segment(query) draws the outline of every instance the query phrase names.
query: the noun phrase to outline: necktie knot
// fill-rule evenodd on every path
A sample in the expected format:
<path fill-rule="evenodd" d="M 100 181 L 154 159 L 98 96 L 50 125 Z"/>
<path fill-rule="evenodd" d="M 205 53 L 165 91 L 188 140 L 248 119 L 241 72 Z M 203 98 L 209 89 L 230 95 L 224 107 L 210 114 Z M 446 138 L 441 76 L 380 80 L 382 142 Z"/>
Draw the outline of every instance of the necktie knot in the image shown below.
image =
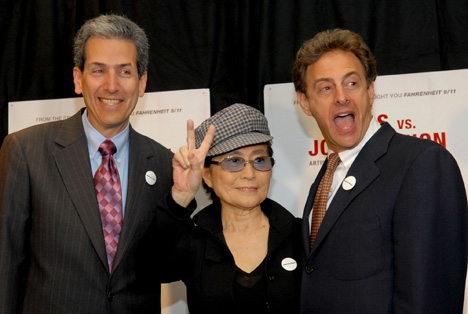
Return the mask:
<path fill-rule="evenodd" d="M 339 156 L 338 153 L 333 153 L 327 158 L 329 158 L 327 166 L 327 170 L 334 172 L 338 166 L 341 161 Z"/>
<path fill-rule="evenodd" d="M 113 155 L 115 152 L 116 154 L 117 149 L 115 145 L 112 141 L 108 140 L 105 140 L 99 147 L 99 149 L 98 149 L 102 156 L 111 155 Z"/>

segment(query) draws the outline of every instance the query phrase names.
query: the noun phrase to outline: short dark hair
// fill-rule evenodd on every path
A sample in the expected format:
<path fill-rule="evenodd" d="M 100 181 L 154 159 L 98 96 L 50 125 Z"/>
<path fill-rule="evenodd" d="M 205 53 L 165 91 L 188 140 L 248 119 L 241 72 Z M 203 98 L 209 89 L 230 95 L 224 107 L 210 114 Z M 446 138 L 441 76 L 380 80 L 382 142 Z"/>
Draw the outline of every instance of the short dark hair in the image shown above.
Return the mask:
<path fill-rule="evenodd" d="M 306 95 L 307 88 L 306 85 L 306 72 L 309 65 L 317 61 L 326 53 L 336 50 L 340 50 L 352 52 L 361 62 L 365 70 L 367 87 L 377 78 L 376 61 L 372 53 L 359 34 L 347 30 L 339 29 L 322 31 L 312 38 L 303 43 L 296 55 L 296 59 L 293 68 L 292 80 L 295 86 L 295 90 L 301 92 Z"/>
<path fill-rule="evenodd" d="M 149 55 L 149 44 L 148 39 L 143 29 L 135 23 L 124 16 L 114 15 L 100 15 L 98 17 L 88 20 L 78 31 L 74 39 L 74 63 L 82 72 L 84 69 L 86 44 L 91 37 L 101 37 L 111 39 L 122 39 L 131 41 L 135 44 L 137 52 L 137 62 L 138 74 L 140 78 L 147 70 Z"/>

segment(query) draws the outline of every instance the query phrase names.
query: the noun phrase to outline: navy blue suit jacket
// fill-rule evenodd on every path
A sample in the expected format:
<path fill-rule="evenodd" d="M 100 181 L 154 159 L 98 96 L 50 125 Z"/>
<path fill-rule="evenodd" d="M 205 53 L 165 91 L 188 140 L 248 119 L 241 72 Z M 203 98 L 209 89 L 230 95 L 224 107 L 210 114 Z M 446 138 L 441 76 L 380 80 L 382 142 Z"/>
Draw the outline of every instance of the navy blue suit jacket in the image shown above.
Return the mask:
<path fill-rule="evenodd" d="M 303 240 L 304 264 L 301 294 L 301 313 L 325 314 L 356 313 L 362 314 L 397 313 L 425 314 L 432 313 L 462 313 L 467 262 L 468 214 L 465 188 L 458 165 L 450 153 L 440 145 L 431 141 L 398 134 L 389 124 L 385 123 L 363 148 L 346 175 L 356 177 L 355 187 L 347 191 L 340 187 L 330 205 L 320 228 L 313 249 L 309 248 L 309 217 L 317 188 L 326 168 L 325 163 L 311 188 L 305 207 L 303 219 Z"/>

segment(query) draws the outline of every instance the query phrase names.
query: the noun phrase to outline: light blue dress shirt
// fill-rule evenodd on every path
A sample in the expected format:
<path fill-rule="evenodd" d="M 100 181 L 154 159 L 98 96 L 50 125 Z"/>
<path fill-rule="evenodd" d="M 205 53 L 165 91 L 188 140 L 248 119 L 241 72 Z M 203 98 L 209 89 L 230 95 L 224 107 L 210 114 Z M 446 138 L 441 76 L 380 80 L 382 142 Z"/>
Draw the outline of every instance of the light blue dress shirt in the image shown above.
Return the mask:
<path fill-rule="evenodd" d="M 123 209 L 122 216 L 124 216 L 128 186 L 128 171 L 129 149 L 129 123 L 124 130 L 109 140 L 113 142 L 117 149 L 116 153 L 113 155 L 117 166 L 120 178 L 122 191 L 122 207 Z M 93 178 L 102 161 L 102 156 L 98 149 L 99 147 L 107 138 L 101 134 L 92 126 L 87 117 L 87 111 L 86 109 L 82 116 L 83 125 L 87 140 L 89 155 Z"/>

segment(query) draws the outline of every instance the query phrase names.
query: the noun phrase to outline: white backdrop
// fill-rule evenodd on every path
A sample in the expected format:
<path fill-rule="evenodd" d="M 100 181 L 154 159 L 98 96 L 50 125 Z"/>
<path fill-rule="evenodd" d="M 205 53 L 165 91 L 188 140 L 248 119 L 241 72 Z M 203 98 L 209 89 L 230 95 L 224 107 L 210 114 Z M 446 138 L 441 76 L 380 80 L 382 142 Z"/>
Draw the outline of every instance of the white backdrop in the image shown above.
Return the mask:
<path fill-rule="evenodd" d="M 152 138 L 175 152 L 179 150 L 180 146 L 186 145 L 186 121 L 191 118 L 196 126 L 210 116 L 210 97 L 208 89 L 199 89 L 195 90 L 187 90 L 166 92 L 146 93 L 144 97 L 140 98 L 130 120 L 133 127 L 139 132 Z M 9 103 L 9 133 L 16 131 L 35 124 L 65 119 L 76 113 L 84 104 L 82 97 L 77 98 L 16 102 Z M 161 303 L 162 309 L 162 314 L 181 314 L 188 313 L 185 294 L 185 286 L 181 281 L 174 283 L 162 285 Z M 202 189 L 197 195 L 198 209 L 206 206 L 209 202 L 208 198 Z"/>
<path fill-rule="evenodd" d="M 381 122 L 388 121 L 397 132 L 434 140 L 447 148 L 455 157 L 459 165 L 467 188 L 468 172 L 468 124 L 465 119 L 468 114 L 468 89 L 466 85 L 468 70 L 434 72 L 377 77 L 375 88 L 376 94 L 373 111 L 374 116 Z M 270 131 L 274 137 L 273 142 L 274 155 L 277 163 L 273 171 L 272 183 L 269 196 L 283 205 L 297 216 L 302 217 L 303 208 L 310 188 L 327 154 L 327 149 L 320 131 L 314 119 L 304 114 L 297 100 L 293 83 L 266 85 L 264 89 L 265 107 L 265 114 L 269 121 Z M 468 296 L 467 289 L 465 289 L 465 300 Z M 468 313 L 465 305 L 464 314 Z"/>

